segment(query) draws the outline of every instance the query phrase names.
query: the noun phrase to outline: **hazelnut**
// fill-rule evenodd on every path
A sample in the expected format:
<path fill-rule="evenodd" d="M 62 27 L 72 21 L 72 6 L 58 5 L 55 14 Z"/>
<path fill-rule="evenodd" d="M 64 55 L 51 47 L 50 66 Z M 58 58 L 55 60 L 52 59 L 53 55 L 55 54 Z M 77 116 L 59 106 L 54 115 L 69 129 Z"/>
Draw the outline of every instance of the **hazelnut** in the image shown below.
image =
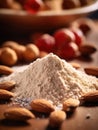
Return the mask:
<path fill-rule="evenodd" d="M 23 52 L 25 51 L 26 47 L 23 45 L 19 45 L 17 42 L 13 41 L 7 41 L 3 43 L 3 47 L 9 47 L 15 51 L 18 57 L 18 60 L 23 60 Z"/>
<path fill-rule="evenodd" d="M 18 59 L 17 56 L 16 52 L 12 49 L 8 47 L 4 47 L 3 49 L 2 47 L 0 58 L 2 64 L 10 66 L 15 65 Z"/>
<path fill-rule="evenodd" d="M 23 54 L 24 60 L 28 62 L 30 62 L 35 59 L 39 57 L 39 50 L 37 46 L 31 43 L 27 45 L 25 50 Z"/>

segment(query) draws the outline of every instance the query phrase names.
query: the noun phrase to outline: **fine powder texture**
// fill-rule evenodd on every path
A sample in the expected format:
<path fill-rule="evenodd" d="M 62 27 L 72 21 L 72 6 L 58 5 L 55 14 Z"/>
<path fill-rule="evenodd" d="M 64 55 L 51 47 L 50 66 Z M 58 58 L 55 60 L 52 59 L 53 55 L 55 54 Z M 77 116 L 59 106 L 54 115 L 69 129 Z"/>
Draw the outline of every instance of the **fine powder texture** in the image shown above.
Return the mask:
<path fill-rule="evenodd" d="M 57 56 L 51 53 L 45 57 L 40 59 L 40 58 L 35 61 L 28 66 L 23 72 L 20 72 L 16 73 L 9 77 L 12 80 L 16 81 L 17 86 L 16 84 L 15 90 L 14 88 L 13 91 L 15 94 L 16 95 L 14 99 L 16 100 L 21 99 L 30 99 L 32 100 L 38 98 L 44 98 L 53 101 L 54 104 L 56 105 L 60 104 L 63 100 L 71 97 L 72 98 L 79 98 L 82 94 L 91 91 L 96 91 L 94 90 L 98 89 L 98 80 L 97 78 L 93 76 L 89 76 L 83 72 L 80 71 L 75 69 L 68 63 L 64 60 L 62 60 Z"/>

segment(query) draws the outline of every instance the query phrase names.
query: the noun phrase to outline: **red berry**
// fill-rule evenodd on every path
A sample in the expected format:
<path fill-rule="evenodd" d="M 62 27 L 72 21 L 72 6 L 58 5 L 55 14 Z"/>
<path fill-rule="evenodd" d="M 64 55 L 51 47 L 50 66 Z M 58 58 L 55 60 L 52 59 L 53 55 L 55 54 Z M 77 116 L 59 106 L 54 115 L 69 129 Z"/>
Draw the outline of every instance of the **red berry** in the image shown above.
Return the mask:
<path fill-rule="evenodd" d="M 62 48 L 68 44 L 69 43 L 75 40 L 75 36 L 74 36 L 73 32 L 68 29 L 59 29 L 61 30 L 57 30 L 54 34 L 54 37 L 56 41 L 56 45 L 58 49 Z"/>
<path fill-rule="evenodd" d="M 55 41 L 54 37 L 48 34 L 44 34 L 39 38 L 37 39 L 35 44 L 36 44 L 39 49 L 39 50 L 49 52 L 53 52 L 55 48 Z"/>
<path fill-rule="evenodd" d="M 71 42 L 67 45 L 69 46 L 66 46 L 60 50 L 58 50 L 57 54 L 59 57 L 67 60 L 72 59 L 76 57 L 78 50 L 78 46 L 73 42 Z"/>
<path fill-rule="evenodd" d="M 41 0 L 26 0 L 26 1 L 24 5 L 24 9 L 28 11 L 29 12 L 34 13 L 38 11 L 43 4 L 43 1 Z"/>
<path fill-rule="evenodd" d="M 75 43 L 79 46 L 81 46 L 83 42 L 84 38 L 84 36 L 81 30 L 77 28 L 73 28 L 72 31 L 74 33 L 75 37 Z"/>

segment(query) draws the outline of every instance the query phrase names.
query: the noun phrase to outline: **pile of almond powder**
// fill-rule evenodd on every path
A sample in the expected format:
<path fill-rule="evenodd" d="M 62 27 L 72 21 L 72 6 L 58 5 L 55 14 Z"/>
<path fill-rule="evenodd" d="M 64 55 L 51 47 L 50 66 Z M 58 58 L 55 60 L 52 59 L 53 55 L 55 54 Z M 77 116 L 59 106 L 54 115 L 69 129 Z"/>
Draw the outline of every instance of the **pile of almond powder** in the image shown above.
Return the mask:
<path fill-rule="evenodd" d="M 60 104 L 63 100 L 72 97 L 70 98 L 74 98 L 78 99 L 82 94 L 90 91 L 94 91 L 98 89 L 98 80 L 97 78 L 93 76 L 89 76 L 83 72 L 80 71 L 75 69 L 68 63 L 64 60 L 61 59 L 57 56 L 51 53 L 46 56 L 47 57 L 37 59 L 37 60 L 30 64 L 24 71 L 13 74 L 6 79 L 14 80 L 16 82 L 16 86 L 14 90 L 13 88 L 13 91 L 15 94 L 16 95 L 13 100 L 17 101 L 21 100 L 21 101 L 37 99 L 38 98 L 42 98 L 50 100 L 56 105 Z"/>

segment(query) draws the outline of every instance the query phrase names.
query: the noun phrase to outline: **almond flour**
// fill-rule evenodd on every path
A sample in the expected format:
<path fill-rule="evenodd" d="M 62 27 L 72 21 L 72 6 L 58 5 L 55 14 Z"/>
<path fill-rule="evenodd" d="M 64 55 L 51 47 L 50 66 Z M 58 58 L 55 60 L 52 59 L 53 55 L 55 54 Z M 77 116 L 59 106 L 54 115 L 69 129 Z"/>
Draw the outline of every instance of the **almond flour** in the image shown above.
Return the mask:
<path fill-rule="evenodd" d="M 16 95 L 13 100 L 17 101 L 21 100 L 23 102 L 26 98 L 27 103 L 29 99 L 31 100 L 35 99 L 42 98 L 49 100 L 50 100 L 56 105 L 57 105 L 63 102 L 63 100 L 70 98 L 80 99 L 78 98 L 80 98 L 82 94 L 92 91 L 94 91 L 98 89 L 98 80 L 97 78 L 93 76 L 89 76 L 83 72 L 79 71 L 72 67 L 72 65 L 71 65 L 64 60 L 62 60 L 58 57 L 55 55 L 51 53 L 44 57 L 38 59 L 29 65 L 26 69 L 21 72 L 16 72 L 18 73 L 13 74 L 6 79 L 14 80 L 16 82 L 16 86 L 14 90 L 13 88 L 13 91 L 15 94 Z"/>

